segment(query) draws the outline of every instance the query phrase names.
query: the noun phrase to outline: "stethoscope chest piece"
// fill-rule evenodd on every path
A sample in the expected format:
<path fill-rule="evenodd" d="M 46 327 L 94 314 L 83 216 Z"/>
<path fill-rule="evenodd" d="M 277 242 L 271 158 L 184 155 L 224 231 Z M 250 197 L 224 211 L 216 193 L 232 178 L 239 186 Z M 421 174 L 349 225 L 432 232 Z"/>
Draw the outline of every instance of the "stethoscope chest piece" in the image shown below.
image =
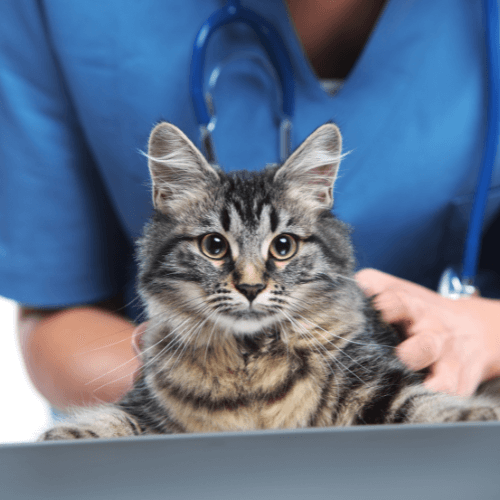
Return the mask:
<path fill-rule="evenodd" d="M 443 273 L 439 282 L 437 291 L 441 296 L 452 299 L 461 299 L 479 295 L 479 291 L 473 284 L 465 282 L 461 279 L 456 271 L 449 266 Z"/>

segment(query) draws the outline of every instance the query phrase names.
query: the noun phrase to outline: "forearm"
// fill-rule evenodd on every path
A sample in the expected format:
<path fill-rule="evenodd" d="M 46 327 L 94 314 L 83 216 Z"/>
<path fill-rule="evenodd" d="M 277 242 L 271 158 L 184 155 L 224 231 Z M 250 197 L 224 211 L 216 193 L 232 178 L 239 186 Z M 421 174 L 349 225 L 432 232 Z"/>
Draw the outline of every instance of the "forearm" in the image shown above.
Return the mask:
<path fill-rule="evenodd" d="M 131 346 L 131 339 L 134 325 L 118 315 L 96 307 L 81 307 L 56 312 L 43 316 L 32 314 L 21 313 L 19 320 L 19 329 L 21 348 L 28 373 L 34 385 L 47 400 L 54 406 L 61 409 L 76 405 L 84 405 L 116 401 L 132 386 L 134 372 L 139 366 Z"/>

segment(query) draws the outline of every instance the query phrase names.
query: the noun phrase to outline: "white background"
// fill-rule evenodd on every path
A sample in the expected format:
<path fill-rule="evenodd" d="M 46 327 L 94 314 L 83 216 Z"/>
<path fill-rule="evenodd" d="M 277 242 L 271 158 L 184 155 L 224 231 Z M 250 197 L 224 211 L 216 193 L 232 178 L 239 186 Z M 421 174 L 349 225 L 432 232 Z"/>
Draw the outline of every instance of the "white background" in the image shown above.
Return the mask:
<path fill-rule="evenodd" d="M 1 340 L 0 347 L 0 443 L 27 442 L 35 440 L 40 433 L 49 426 L 51 420 L 49 407 L 45 400 L 38 394 L 30 382 L 23 364 L 15 332 L 17 310 L 14 303 L 0 297 L 0 336 Z"/>

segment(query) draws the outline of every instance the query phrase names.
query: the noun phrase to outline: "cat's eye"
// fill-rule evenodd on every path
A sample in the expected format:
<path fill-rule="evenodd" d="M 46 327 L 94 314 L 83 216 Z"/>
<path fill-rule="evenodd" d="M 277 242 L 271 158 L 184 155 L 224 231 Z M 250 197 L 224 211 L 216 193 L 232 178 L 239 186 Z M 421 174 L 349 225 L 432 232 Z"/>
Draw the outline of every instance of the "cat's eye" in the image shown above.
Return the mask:
<path fill-rule="evenodd" d="M 292 236 L 287 234 L 281 234 L 276 237 L 272 241 L 270 246 L 269 251 L 272 257 L 278 260 L 285 260 L 290 258 L 294 256 L 296 252 L 298 247 L 296 239 Z"/>
<path fill-rule="evenodd" d="M 208 235 L 203 236 L 200 242 L 200 248 L 203 254 L 212 259 L 222 259 L 227 253 L 229 249 L 229 245 L 226 239 L 221 235 L 217 233 L 207 234 Z"/>

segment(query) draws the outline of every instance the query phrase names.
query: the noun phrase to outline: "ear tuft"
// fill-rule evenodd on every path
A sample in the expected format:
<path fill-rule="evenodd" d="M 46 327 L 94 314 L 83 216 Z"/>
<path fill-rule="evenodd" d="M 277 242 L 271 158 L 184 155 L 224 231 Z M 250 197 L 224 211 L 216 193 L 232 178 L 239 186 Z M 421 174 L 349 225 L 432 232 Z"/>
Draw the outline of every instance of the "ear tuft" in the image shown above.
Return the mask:
<path fill-rule="evenodd" d="M 329 210 L 333 204 L 333 187 L 341 160 L 342 139 L 339 128 L 334 123 L 327 123 L 316 130 L 303 142 L 276 173 L 274 181 L 283 182 L 288 196 L 294 199 L 306 202 L 310 207 L 321 210 Z"/>
<path fill-rule="evenodd" d="M 170 123 L 162 122 L 156 126 L 150 134 L 147 158 L 153 186 L 153 203 L 155 208 L 162 211 L 170 212 L 186 208 L 186 204 L 194 202 L 207 194 L 218 180 L 218 175 L 214 168 L 210 166 L 201 153 L 182 131 Z"/>

